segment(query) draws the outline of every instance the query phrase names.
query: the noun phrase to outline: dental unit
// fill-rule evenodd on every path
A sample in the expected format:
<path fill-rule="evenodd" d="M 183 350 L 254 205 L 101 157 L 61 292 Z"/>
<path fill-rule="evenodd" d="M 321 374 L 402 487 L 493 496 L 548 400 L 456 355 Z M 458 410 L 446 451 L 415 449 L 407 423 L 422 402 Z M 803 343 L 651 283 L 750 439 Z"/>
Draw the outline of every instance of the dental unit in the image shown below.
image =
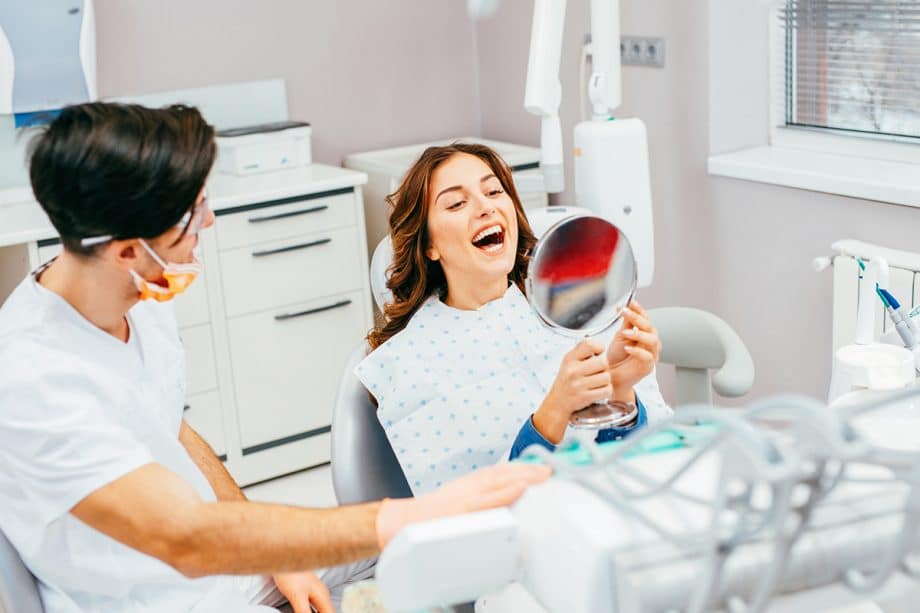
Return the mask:
<path fill-rule="evenodd" d="M 859 595 L 876 590 L 895 575 L 920 580 L 920 446 L 902 421 L 896 404 L 920 397 L 920 390 L 913 388 L 836 410 L 801 397 L 779 397 L 756 403 L 742 411 L 693 406 L 677 413 L 674 420 L 653 427 L 624 442 L 597 444 L 582 440 L 555 454 L 532 447 L 526 460 L 551 464 L 558 477 L 529 491 L 512 508 L 415 526 L 402 532 L 380 558 L 378 580 L 387 610 L 398 612 L 480 598 L 475 609 L 481 613 L 625 613 L 679 611 L 696 612 L 720 608 L 735 613 L 763 611 L 773 597 L 838 584 Z"/>

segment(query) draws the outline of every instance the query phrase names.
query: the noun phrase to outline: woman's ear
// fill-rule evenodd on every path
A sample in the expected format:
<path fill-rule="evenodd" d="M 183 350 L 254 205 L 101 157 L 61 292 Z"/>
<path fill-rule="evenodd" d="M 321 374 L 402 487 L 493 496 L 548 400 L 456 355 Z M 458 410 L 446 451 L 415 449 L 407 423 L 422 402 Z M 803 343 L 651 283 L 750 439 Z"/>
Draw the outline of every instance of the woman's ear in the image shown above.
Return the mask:
<path fill-rule="evenodd" d="M 425 254 L 428 259 L 432 261 L 437 261 L 440 259 L 440 255 L 437 249 L 431 246 L 426 250 Z"/>

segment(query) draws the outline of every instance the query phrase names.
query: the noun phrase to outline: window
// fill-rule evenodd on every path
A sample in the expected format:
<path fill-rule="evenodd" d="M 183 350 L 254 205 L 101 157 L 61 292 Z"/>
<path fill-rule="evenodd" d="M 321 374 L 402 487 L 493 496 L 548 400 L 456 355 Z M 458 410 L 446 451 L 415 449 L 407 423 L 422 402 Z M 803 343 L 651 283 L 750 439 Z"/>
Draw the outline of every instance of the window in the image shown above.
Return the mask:
<path fill-rule="evenodd" d="M 775 66 L 780 69 L 776 91 L 782 98 L 774 103 L 775 127 L 797 127 L 920 143 L 920 0 L 786 0 L 785 6 L 778 11 L 779 25 L 775 46 Z"/>

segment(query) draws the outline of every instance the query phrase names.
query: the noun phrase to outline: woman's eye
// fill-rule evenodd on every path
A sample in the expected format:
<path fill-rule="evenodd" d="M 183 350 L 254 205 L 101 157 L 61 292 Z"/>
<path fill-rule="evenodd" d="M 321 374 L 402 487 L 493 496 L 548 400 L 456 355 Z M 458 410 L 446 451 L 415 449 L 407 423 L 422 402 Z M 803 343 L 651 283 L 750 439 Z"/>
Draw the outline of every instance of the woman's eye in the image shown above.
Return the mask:
<path fill-rule="evenodd" d="M 488 193 L 489 196 L 495 196 L 504 193 L 503 190 L 499 189 L 493 189 L 495 190 L 490 190 Z"/>
<path fill-rule="evenodd" d="M 459 201 L 448 206 L 447 209 L 449 210 L 453 210 L 458 208 L 462 205 L 464 201 Z"/>

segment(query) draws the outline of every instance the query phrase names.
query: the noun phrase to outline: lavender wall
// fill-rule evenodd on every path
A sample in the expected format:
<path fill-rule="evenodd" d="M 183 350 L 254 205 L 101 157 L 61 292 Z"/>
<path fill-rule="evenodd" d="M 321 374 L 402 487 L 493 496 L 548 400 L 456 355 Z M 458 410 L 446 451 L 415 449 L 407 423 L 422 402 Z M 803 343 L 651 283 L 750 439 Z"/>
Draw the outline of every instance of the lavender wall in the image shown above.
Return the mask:
<path fill-rule="evenodd" d="M 290 117 L 312 122 L 314 159 L 337 166 L 347 153 L 473 133 L 479 129 L 472 31 L 463 1 L 371 0 L 341 0 L 327 1 L 273 0 L 269 3 L 238 0 L 96 0 L 96 13 L 100 96 L 120 96 L 281 77 L 287 84 Z"/>

